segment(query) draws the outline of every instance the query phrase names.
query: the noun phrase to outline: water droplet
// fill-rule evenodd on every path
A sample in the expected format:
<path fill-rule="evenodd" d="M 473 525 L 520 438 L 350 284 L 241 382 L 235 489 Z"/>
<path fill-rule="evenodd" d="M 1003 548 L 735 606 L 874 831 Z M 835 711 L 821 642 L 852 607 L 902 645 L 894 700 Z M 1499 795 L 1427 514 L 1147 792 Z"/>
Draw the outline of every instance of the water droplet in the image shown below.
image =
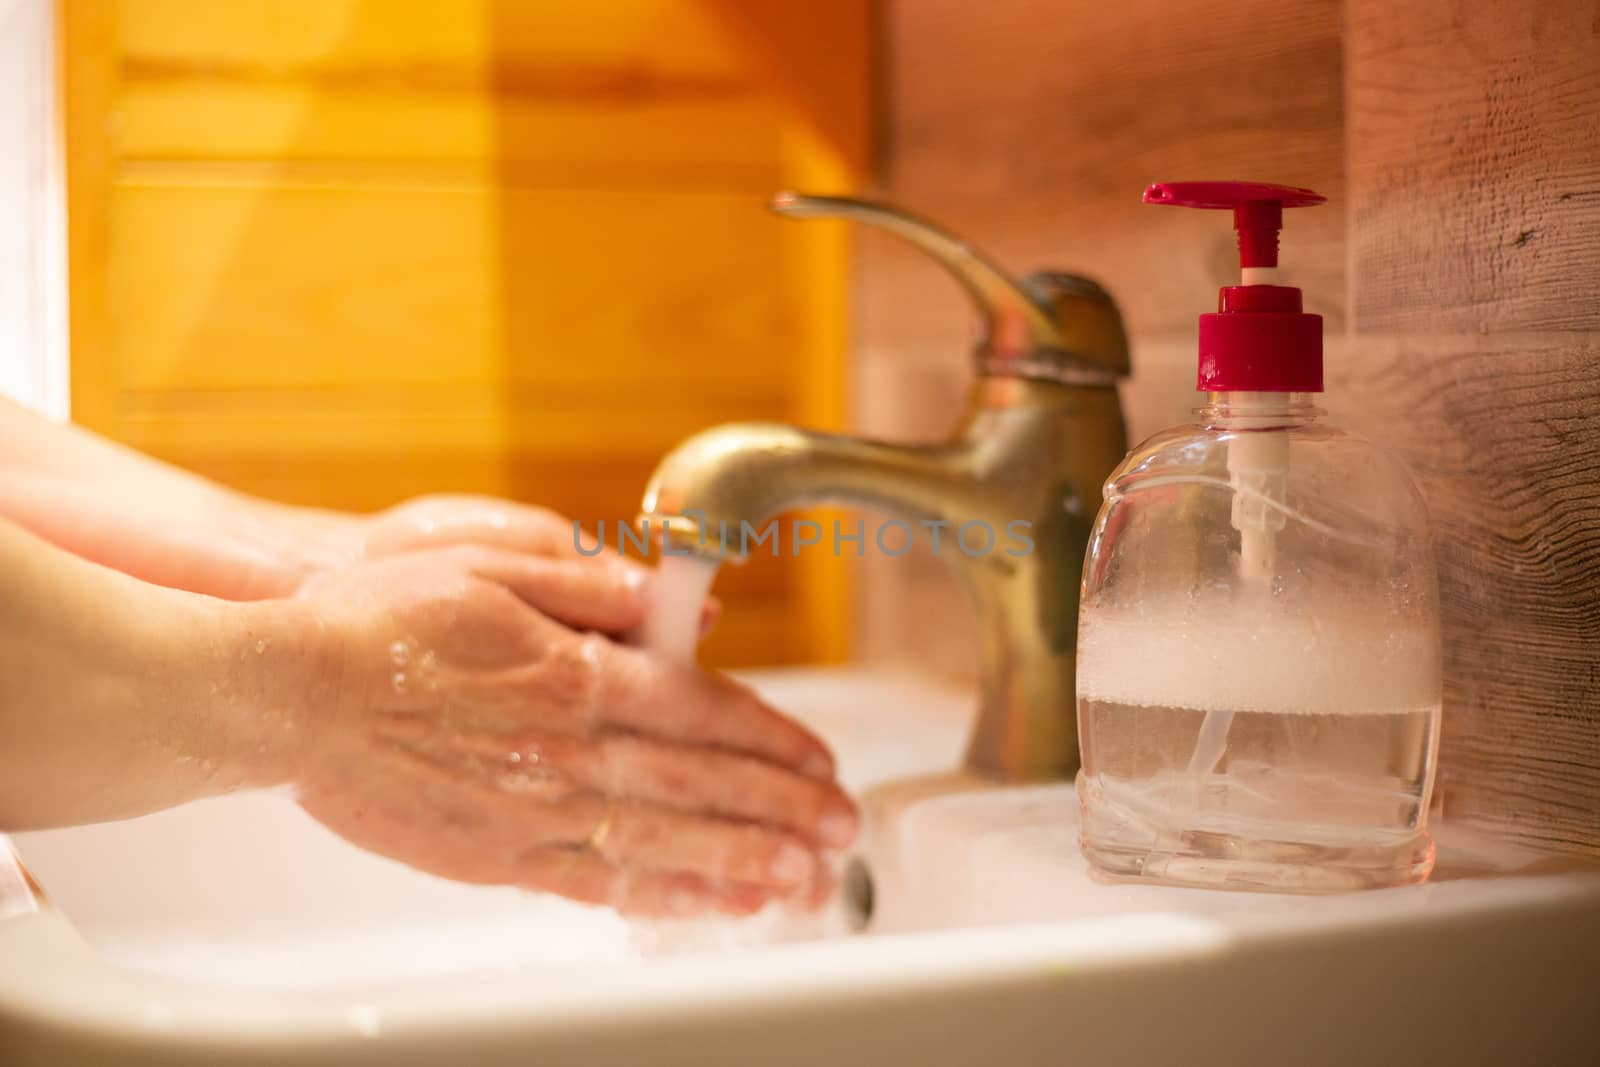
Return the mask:
<path fill-rule="evenodd" d="M 521 763 L 523 758 L 520 752 L 513 751 L 508 754 L 507 761 L 511 764 L 515 765 Z"/>
<path fill-rule="evenodd" d="M 258 639 L 255 643 L 255 650 L 258 655 L 264 653 L 267 647 L 267 642 L 263 639 Z"/>
<path fill-rule="evenodd" d="M 394 690 L 398 693 L 402 693 L 406 692 L 408 685 L 407 675 L 402 671 L 396 671 L 392 677 L 392 685 Z"/>
<path fill-rule="evenodd" d="M 406 642 L 398 640 L 390 646 L 390 658 L 394 666 L 403 667 L 410 660 L 410 649 Z"/>

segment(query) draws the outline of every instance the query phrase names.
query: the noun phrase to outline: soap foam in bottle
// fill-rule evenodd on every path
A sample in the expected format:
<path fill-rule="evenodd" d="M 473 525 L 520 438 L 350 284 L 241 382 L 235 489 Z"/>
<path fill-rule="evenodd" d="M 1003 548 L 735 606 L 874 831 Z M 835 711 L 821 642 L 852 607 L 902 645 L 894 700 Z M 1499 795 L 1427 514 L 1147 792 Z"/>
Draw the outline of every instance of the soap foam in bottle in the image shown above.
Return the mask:
<path fill-rule="evenodd" d="M 1265 609 L 1201 622 L 1191 614 L 1094 616 L 1080 634 L 1080 719 L 1096 773 L 1080 780 L 1079 789 L 1094 795 L 1084 833 L 1102 870 L 1198 884 L 1248 881 L 1250 864 L 1259 865 L 1260 888 L 1316 890 L 1359 887 L 1358 873 L 1346 884 L 1327 884 L 1325 869 L 1302 861 L 1321 850 L 1330 860 L 1427 848 L 1423 824 L 1439 702 L 1437 647 L 1429 631 L 1372 627 L 1357 617 L 1269 618 Z"/>

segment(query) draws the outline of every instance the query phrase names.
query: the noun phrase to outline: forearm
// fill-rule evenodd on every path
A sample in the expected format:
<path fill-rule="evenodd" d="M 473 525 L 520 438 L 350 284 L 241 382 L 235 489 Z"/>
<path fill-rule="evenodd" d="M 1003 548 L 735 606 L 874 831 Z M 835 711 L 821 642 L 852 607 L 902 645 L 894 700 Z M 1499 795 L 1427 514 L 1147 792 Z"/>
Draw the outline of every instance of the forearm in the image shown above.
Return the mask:
<path fill-rule="evenodd" d="M 339 563 L 348 552 L 348 519 L 335 513 L 292 508 L 247 497 L 71 426 L 50 423 L 0 398 L 0 516 L 69 552 L 153 583 L 236 600 L 278 596 L 295 590 L 306 575 Z"/>
<path fill-rule="evenodd" d="M 0 832 L 127 817 L 248 785 L 267 785 L 284 778 L 302 729 L 301 709 L 311 701 L 306 681 L 316 676 L 315 654 L 280 606 L 234 604 L 150 585 L 75 558 L 0 521 Z"/>

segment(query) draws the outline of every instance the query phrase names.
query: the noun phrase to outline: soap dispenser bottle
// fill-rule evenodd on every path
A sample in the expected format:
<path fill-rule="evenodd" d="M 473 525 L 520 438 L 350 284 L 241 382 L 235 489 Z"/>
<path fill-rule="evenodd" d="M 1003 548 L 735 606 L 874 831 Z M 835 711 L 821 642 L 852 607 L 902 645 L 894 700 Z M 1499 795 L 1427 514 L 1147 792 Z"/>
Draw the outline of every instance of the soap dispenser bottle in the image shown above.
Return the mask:
<path fill-rule="evenodd" d="M 1405 469 L 1385 451 L 1331 427 L 1312 399 L 1323 390 L 1321 316 L 1303 313 L 1300 289 L 1274 284 L 1283 209 L 1325 202 L 1311 190 L 1241 182 L 1156 183 L 1145 191 L 1146 203 L 1233 210 L 1243 283 L 1221 289 L 1219 312 L 1200 316 L 1198 388 L 1209 396 L 1195 423 L 1163 431 L 1137 447 L 1111 475 L 1086 553 L 1078 640 L 1077 691 L 1082 767 L 1077 783 L 1084 854 L 1101 876 L 1213 888 L 1323 892 L 1421 882 L 1432 869 L 1434 850 L 1427 825 L 1442 702 L 1437 581 L 1424 502 Z"/>

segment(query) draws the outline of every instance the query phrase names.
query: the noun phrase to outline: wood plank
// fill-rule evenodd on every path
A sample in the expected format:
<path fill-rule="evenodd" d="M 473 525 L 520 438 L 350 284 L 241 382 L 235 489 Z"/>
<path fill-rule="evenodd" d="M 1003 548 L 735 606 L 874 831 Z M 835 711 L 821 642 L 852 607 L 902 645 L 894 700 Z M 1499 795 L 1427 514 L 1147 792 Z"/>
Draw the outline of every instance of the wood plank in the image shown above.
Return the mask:
<path fill-rule="evenodd" d="M 768 64 L 713 6 L 670 0 L 630 0 L 609 5 L 603 17 L 581 4 L 544 5 L 536 19 L 486 0 L 455 4 L 421 0 L 293 0 L 207 6 L 199 18 L 190 0 L 158 0 L 119 7 L 123 49 L 113 142 L 118 156 L 135 159 L 221 159 L 340 162 L 382 172 L 421 162 L 494 160 L 503 175 L 583 184 L 678 179 L 769 192 L 780 181 L 785 130 L 795 105 L 763 77 Z M 862 87 L 808 68 L 812 95 L 837 81 L 836 91 L 863 97 Z M 776 54 L 820 51 L 815 44 L 784 40 Z M 834 126 L 865 110 L 842 107 Z"/>
<path fill-rule="evenodd" d="M 1190 178 L 1252 178 L 1312 186 L 1335 203 L 1296 214 L 1284 240 L 1286 274 L 1336 334 L 1344 322 L 1342 9 L 1337 0 L 1190 4 L 1176 18 L 1171 4 L 1142 0 L 1071 8 L 1030 0 L 971 5 L 952 0 L 918 0 L 886 6 L 883 195 L 954 229 L 1019 274 L 1045 267 L 1088 273 L 1107 284 L 1127 316 L 1135 376 L 1121 389 L 1134 440 L 1187 417 L 1193 405 L 1195 319 L 1214 306 L 1216 288 L 1238 277 L 1233 235 L 1225 216 L 1144 207 L 1139 196 L 1149 181 Z M 969 381 L 972 312 L 956 288 L 924 255 L 893 239 L 864 233 L 859 247 L 856 425 L 894 439 L 926 440 L 945 434 L 962 408 Z M 937 561 L 872 560 L 868 592 L 858 608 L 869 652 L 970 679 L 975 666 L 970 608 Z"/>
<path fill-rule="evenodd" d="M 1424 332 L 1600 329 L 1600 21 L 1590 0 L 1464 0 L 1398 5 L 1377 0 L 1350 0 L 1349 84 L 1352 310 L 1358 329 Z"/>
<path fill-rule="evenodd" d="M 497 88 L 494 78 L 545 65 L 606 69 L 626 62 L 661 79 L 748 78 L 752 62 L 700 3 L 681 0 L 610 0 L 602 11 L 586 0 L 541 0 L 537 8 L 494 0 L 230 0 L 225 4 L 179 0 L 116 0 L 121 60 L 132 79 L 156 69 L 255 73 L 264 77 L 312 71 L 328 80 L 348 82 L 382 78 L 420 90 L 476 79 L 461 87 L 474 91 Z"/>
<path fill-rule="evenodd" d="M 117 425 L 119 439 L 140 449 L 203 451 L 225 460 L 254 455 L 293 455 L 314 467 L 316 454 L 348 456 L 373 464 L 394 450 L 470 448 L 485 456 L 496 450 L 556 452 L 578 448 L 597 458 L 647 453 L 658 457 L 685 437 L 730 418 L 733 404 L 744 418 L 782 420 L 795 418 L 792 396 L 715 394 L 667 407 L 635 401 L 612 402 L 587 392 L 514 393 L 499 403 L 491 390 L 312 391 L 290 390 L 268 394 L 195 392 L 124 395 Z"/>
<path fill-rule="evenodd" d="M 1342 328 L 1344 295 L 1341 5 L 1335 0 L 1211 0 L 1185 5 L 1179 18 L 1170 3 L 1138 0 L 1109 5 L 1075 5 L 1068 15 L 1051 3 L 1017 1 L 979 5 L 953 0 L 921 0 L 889 6 L 887 53 L 891 58 L 885 131 L 888 162 L 886 190 L 894 199 L 961 232 L 1018 272 L 1047 267 L 1093 274 L 1117 296 L 1134 336 L 1193 335 L 1196 315 L 1211 308 L 1217 287 L 1237 277 L 1237 260 L 1226 216 L 1142 206 L 1139 194 L 1151 180 L 1245 178 L 1312 186 L 1332 198 L 1329 206 L 1298 212 L 1284 238 L 1286 274 L 1306 290 L 1308 309 L 1325 315 L 1332 332 Z M 883 328 L 912 335 L 938 294 L 893 291 L 893 268 L 863 265 L 871 296 L 885 307 Z"/>
<path fill-rule="evenodd" d="M 1445 617 L 1447 707 L 1440 769 L 1445 815 L 1555 849 L 1600 853 L 1600 498 L 1594 456 L 1600 445 L 1600 335 L 1556 332 L 1600 329 L 1600 33 L 1592 4 L 1569 0 L 1530 5 L 1501 0 L 1402 7 L 1350 0 L 1349 81 L 1352 336 L 1345 366 L 1330 365 L 1336 397 L 1371 433 L 1395 442 L 1422 480 L 1435 516 Z"/>
<path fill-rule="evenodd" d="M 345 176 L 393 176 L 430 164 L 453 164 L 447 173 L 497 177 L 523 184 L 605 185 L 674 183 L 769 193 L 781 180 L 781 126 L 773 100 L 733 88 L 711 95 L 614 100 L 602 95 L 591 99 L 420 94 L 384 88 L 331 94 L 307 84 L 248 84 L 195 78 L 130 86 L 119 98 L 113 149 L 120 160 L 271 160 L 278 171 L 291 170 L 289 162 L 342 163 Z"/>
<path fill-rule="evenodd" d="M 530 6 L 489 0 L 124 0 L 63 2 L 72 199 L 75 415 L 98 430 L 245 490 L 299 502 L 372 509 L 430 489 L 500 493 L 584 516 L 631 516 L 655 458 L 693 430 L 738 417 L 839 424 L 849 239 L 842 226 L 784 224 L 763 211 L 764 197 L 785 183 L 846 192 L 865 158 L 868 11 L 862 0 L 827 0 L 828 33 L 793 33 L 798 15 L 768 0 L 728 9 L 718 0 L 622 0 L 601 12 L 577 0 Z M 707 651 L 711 663 L 837 660 L 848 650 L 848 568 L 815 555 L 755 565 L 724 577 L 729 615 Z"/>
<path fill-rule="evenodd" d="M 111 9 L 103 4 L 72 1 L 55 5 L 59 45 L 63 156 L 66 184 L 70 374 L 70 410 L 74 420 L 101 433 L 114 433 L 119 376 L 116 365 L 113 327 L 108 314 L 107 262 L 109 257 L 110 164 L 105 117 L 114 106 L 116 29 Z"/>
<path fill-rule="evenodd" d="M 1360 337 L 1347 340 L 1330 352 L 1328 405 L 1344 426 L 1394 449 L 1418 478 L 1433 516 L 1444 622 L 1446 701 L 1439 777 L 1446 817 L 1507 833 L 1548 848 L 1600 852 L 1600 487 L 1600 335 L 1473 336 L 1452 338 Z"/>
<path fill-rule="evenodd" d="M 147 394 L 167 390 L 394 389 L 488 384 L 603 401 L 612 394 L 632 398 L 635 405 L 703 391 L 724 398 L 728 411 L 796 389 L 808 370 L 804 324 L 808 295 L 792 289 L 785 262 L 805 259 L 815 235 L 771 215 L 752 197 L 542 189 L 187 185 L 119 185 L 112 193 L 108 283 L 120 387 Z"/>

